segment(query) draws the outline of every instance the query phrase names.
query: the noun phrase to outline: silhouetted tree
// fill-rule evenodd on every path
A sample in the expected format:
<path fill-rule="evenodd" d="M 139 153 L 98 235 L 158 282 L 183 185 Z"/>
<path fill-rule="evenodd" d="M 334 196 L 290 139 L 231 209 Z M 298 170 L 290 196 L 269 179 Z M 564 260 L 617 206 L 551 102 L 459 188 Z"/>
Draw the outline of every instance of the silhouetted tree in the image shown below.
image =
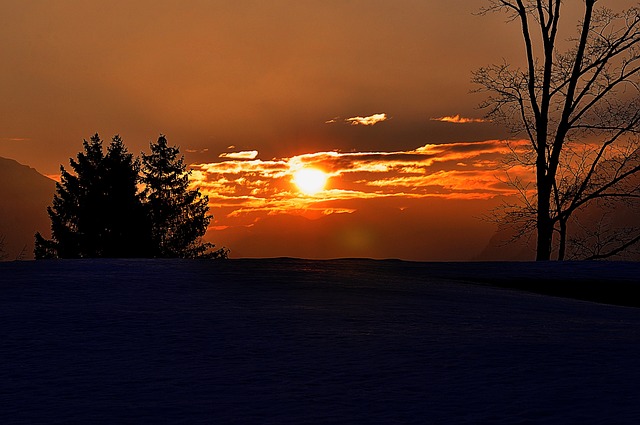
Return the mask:
<path fill-rule="evenodd" d="M 194 258 L 203 257 L 226 257 L 226 249 L 212 251 L 213 245 L 202 241 L 212 216 L 208 215 L 208 196 L 202 196 L 198 189 L 189 189 L 190 171 L 186 170 L 183 157 L 179 153 L 179 148 L 175 146 L 168 146 L 166 139 L 162 134 L 156 142 L 150 144 L 151 154 L 142 154 L 142 181 L 145 185 L 144 195 L 152 225 L 152 241 L 155 256 L 162 257 Z"/>
<path fill-rule="evenodd" d="M 114 136 L 105 154 L 102 141 L 96 133 L 89 141 L 83 140 L 84 151 L 79 153 L 76 160 L 70 159 L 72 174 L 61 165 L 61 182 L 57 184 L 52 206 L 47 209 L 51 220 L 52 240 L 47 240 L 40 233 L 36 233 L 34 254 L 37 259 L 48 258 L 139 257 L 212 258 L 226 258 L 228 252 L 225 248 L 214 251 L 214 245 L 201 241 L 212 217 L 208 215 L 208 198 L 201 195 L 198 189 L 189 189 L 189 174 L 178 148 L 168 146 L 165 137 L 161 136 L 156 143 L 151 143 L 151 154 L 143 155 L 144 169 L 141 171 L 141 162 L 128 152 L 119 136 Z M 145 187 L 141 193 L 138 189 L 138 183 L 143 183 Z"/>
<path fill-rule="evenodd" d="M 104 160 L 105 174 L 105 188 L 109 203 L 105 206 L 104 213 L 108 231 L 105 236 L 103 257 L 148 257 L 152 251 L 151 240 L 151 227 L 144 203 L 143 195 L 138 189 L 140 174 L 140 160 L 134 157 L 127 150 L 119 136 L 115 136 L 109 146 Z"/>
<path fill-rule="evenodd" d="M 638 159 L 638 141 L 632 137 L 638 133 L 640 125 L 640 13 L 637 7 L 619 13 L 603 8 L 595 8 L 596 0 L 583 0 L 584 10 L 577 37 L 571 41 L 573 46 L 567 52 L 559 52 L 557 39 L 562 0 L 488 0 L 489 6 L 483 11 L 506 11 L 511 19 L 520 23 L 524 44 L 526 69 L 522 70 L 506 64 L 483 67 L 474 74 L 474 81 L 493 95 L 481 106 L 489 108 L 488 117 L 504 124 L 515 134 L 525 133 L 531 143 L 529 152 L 519 158 L 522 163 L 535 169 L 535 194 L 531 197 L 526 187 L 519 187 L 526 203 L 522 209 L 512 211 L 517 218 L 526 221 L 532 216 L 537 234 L 536 260 L 549 260 L 554 246 L 554 233 L 558 234 L 558 259 L 565 259 L 568 222 L 575 212 L 593 202 L 625 198 L 632 201 L 640 196 L 640 187 L 631 180 L 640 170 Z M 631 236 L 621 241 L 623 247 L 640 240 Z M 574 148 L 582 140 L 586 148 Z M 572 150 L 581 152 L 579 158 L 572 154 Z M 608 252 L 620 252 L 612 247 Z"/>
<path fill-rule="evenodd" d="M 83 140 L 84 151 L 79 153 L 76 160 L 70 159 L 70 164 L 75 174 L 70 173 L 61 165 L 61 182 L 57 184 L 52 206 L 47 209 L 51 220 L 52 240 L 46 240 L 38 232 L 34 251 L 36 258 L 141 257 L 148 256 L 150 251 L 150 227 L 137 186 L 140 163 L 125 148 L 119 136 L 114 136 L 105 156 L 101 140 L 96 133 L 89 141 Z"/>
<path fill-rule="evenodd" d="M 40 232 L 36 232 L 35 236 L 35 240 L 34 255 L 35 259 L 48 259 L 59 258 L 58 253 L 58 244 L 54 240 L 50 240 L 43 237 Z"/>

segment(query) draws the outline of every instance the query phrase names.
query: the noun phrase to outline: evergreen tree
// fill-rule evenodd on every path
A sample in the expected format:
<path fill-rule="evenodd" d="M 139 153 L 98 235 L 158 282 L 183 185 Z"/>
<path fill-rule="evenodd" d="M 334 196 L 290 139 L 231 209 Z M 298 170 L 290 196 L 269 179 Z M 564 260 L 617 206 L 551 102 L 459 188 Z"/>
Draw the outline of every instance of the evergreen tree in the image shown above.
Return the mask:
<path fill-rule="evenodd" d="M 35 258 L 143 257 L 149 254 L 150 228 L 137 187 L 140 164 L 126 149 L 119 136 L 114 136 L 105 156 L 101 140 L 96 133 L 89 141 L 83 140 L 84 151 L 79 153 L 76 160 L 70 159 L 70 164 L 75 174 L 69 172 L 61 165 L 61 182 L 57 184 L 52 206 L 47 209 L 51 220 L 52 240 L 46 240 L 40 234 L 36 234 Z"/>
<path fill-rule="evenodd" d="M 150 242 L 151 226 L 144 206 L 143 195 L 138 189 L 140 170 L 140 161 L 127 151 L 121 138 L 116 135 L 108 148 L 104 161 L 105 175 L 104 187 L 108 203 L 103 207 L 106 231 L 103 247 L 103 257 L 148 257 L 151 252 Z"/>
<path fill-rule="evenodd" d="M 189 181 L 190 171 L 186 170 L 183 156 L 179 156 L 179 148 L 175 146 L 168 146 L 166 139 L 162 134 L 156 143 L 150 143 L 151 153 L 142 155 L 143 168 L 142 173 L 142 181 L 146 187 L 144 192 L 152 225 L 152 243 L 155 250 L 154 256 L 170 258 L 226 257 L 226 249 L 210 252 L 213 245 L 202 241 L 212 216 L 208 215 L 208 196 L 202 196 L 198 189 L 189 189 Z"/>

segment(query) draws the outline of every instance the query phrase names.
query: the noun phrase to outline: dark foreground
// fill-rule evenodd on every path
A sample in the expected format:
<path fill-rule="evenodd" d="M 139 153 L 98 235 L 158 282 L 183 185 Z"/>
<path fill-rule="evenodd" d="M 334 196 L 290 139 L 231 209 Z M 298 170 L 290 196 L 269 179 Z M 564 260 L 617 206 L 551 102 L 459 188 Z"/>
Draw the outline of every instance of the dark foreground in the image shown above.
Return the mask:
<path fill-rule="evenodd" d="M 519 263 L 437 264 L 358 260 L 312 261 L 282 260 L 231 260 L 226 262 L 125 260 L 0 263 L 0 424 L 74 423 L 349 423 L 638 424 L 640 419 L 640 309 L 541 295 L 547 293 L 620 304 L 638 305 L 631 291 L 639 283 L 640 264 L 616 263 L 523 264 Z M 516 286 L 536 293 L 487 286 Z"/>

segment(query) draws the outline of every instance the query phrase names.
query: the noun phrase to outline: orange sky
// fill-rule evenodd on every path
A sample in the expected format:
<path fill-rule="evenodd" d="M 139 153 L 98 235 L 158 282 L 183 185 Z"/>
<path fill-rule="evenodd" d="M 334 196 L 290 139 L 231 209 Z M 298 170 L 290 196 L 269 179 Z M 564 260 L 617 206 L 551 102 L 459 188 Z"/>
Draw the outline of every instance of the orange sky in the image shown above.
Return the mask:
<path fill-rule="evenodd" d="M 429 143 L 487 140 L 505 136 L 488 125 L 464 126 L 443 125 L 431 118 L 446 116 L 483 117 L 476 107 L 483 96 L 469 94 L 471 70 L 498 60 L 520 44 L 500 16 L 480 17 L 472 15 L 483 3 L 467 0 L 431 1 L 331 0 L 319 2 L 243 0 L 234 2 L 217 0 L 30 0 L 3 4 L 0 51 L 4 66 L 0 69 L 0 154 L 30 165 L 46 174 L 53 173 L 81 148 L 82 140 L 97 132 L 106 139 L 119 133 L 132 151 L 139 152 L 162 133 L 188 153 L 187 162 L 215 161 L 231 144 L 239 150 L 258 150 L 262 159 L 333 150 L 380 151 L 410 150 Z M 388 120 L 373 126 L 353 125 L 345 120 L 385 113 Z"/>
<path fill-rule="evenodd" d="M 161 133 L 181 148 L 202 190 L 209 195 L 215 221 L 208 237 L 238 256 L 268 256 L 281 255 L 314 257 L 361 256 L 419 259 L 468 259 L 479 253 L 495 230 L 493 224 L 477 219 L 511 193 L 499 179 L 505 176 L 502 169 L 504 129 L 482 120 L 483 111 L 476 109 L 484 94 L 470 94 L 472 70 L 508 58 L 518 64 L 521 42 L 516 25 L 506 25 L 504 15 L 476 16 L 484 0 L 327 0 L 321 1 L 263 0 L 224 1 L 220 0 L 23 0 L 3 3 L 0 30 L 0 154 L 52 175 L 81 149 L 82 140 L 97 132 L 106 140 L 119 133 L 131 151 L 141 153 Z M 292 182 L 292 170 L 307 163 L 330 174 L 326 190 L 311 197 L 300 193 Z M 636 1 L 610 0 L 605 3 L 615 8 L 634 6 Z M 567 2 L 565 18 L 572 19 L 580 2 Z"/>
<path fill-rule="evenodd" d="M 521 150 L 528 142 L 513 142 L 510 149 L 503 141 L 426 145 L 407 151 L 381 152 L 318 152 L 270 160 L 260 160 L 258 151 L 225 152 L 221 154 L 222 161 L 192 165 L 192 180 L 209 198 L 215 217 L 209 237 L 213 242 L 232 248 L 237 256 L 300 256 L 317 258 L 360 257 L 447 260 L 470 259 L 479 254 L 495 229 L 486 215 L 507 197 L 514 196 L 514 190 L 503 182 L 508 177 L 504 161 L 514 150 Z M 328 178 L 324 189 L 312 194 L 305 193 L 295 182 L 295 173 L 302 169 L 321 170 Z M 508 171 L 512 177 L 522 177 L 526 183 L 531 172 L 523 167 L 512 167 Z"/>

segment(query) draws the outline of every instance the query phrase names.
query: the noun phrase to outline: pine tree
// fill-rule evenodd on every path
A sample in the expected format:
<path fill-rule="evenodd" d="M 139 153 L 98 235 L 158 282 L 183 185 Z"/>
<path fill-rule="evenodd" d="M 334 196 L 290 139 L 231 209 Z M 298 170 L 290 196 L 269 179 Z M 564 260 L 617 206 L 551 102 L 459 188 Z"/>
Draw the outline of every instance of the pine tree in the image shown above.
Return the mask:
<path fill-rule="evenodd" d="M 225 257 L 227 252 L 223 249 L 211 252 L 213 245 L 202 241 L 212 216 L 208 215 L 208 196 L 202 196 L 198 189 L 189 189 L 189 181 L 190 171 L 186 170 L 183 156 L 179 156 L 179 148 L 175 146 L 168 146 L 166 139 L 162 134 L 156 143 L 150 145 L 151 153 L 142 155 L 143 168 L 142 173 L 142 181 L 146 186 L 144 193 L 152 225 L 152 240 L 155 251 L 154 255 L 158 257 L 176 258 Z"/>
<path fill-rule="evenodd" d="M 103 245 L 103 257 L 147 257 L 151 254 L 150 241 L 151 227 L 143 202 L 143 194 L 137 189 L 140 176 L 140 161 L 127 151 L 121 138 L 116 135 L 108 148 L 104 161 L 104 187 L 108 202 L 104 207 L 105 227 L 107 231 Z"/>
<path fill-rule="evenodd" d="M 57 184 L 52 206 L 47 209 L 51 220 L 52 240 L 46 240 L 40 234 L 36 234 L 35 258 L 145 257 L 150 253 L 150 226 L 137 187 L 140 163 L 129 154 L 119 136 L 114 136 L 105 156 L 102 141 L 96 133 L 89 141 L 83 140 L 84 151 L 79 153 L 76 160 L 70 159 L 70 164 L 75 174 L 69 172 L 61 165 L 61 182 Z"/>

